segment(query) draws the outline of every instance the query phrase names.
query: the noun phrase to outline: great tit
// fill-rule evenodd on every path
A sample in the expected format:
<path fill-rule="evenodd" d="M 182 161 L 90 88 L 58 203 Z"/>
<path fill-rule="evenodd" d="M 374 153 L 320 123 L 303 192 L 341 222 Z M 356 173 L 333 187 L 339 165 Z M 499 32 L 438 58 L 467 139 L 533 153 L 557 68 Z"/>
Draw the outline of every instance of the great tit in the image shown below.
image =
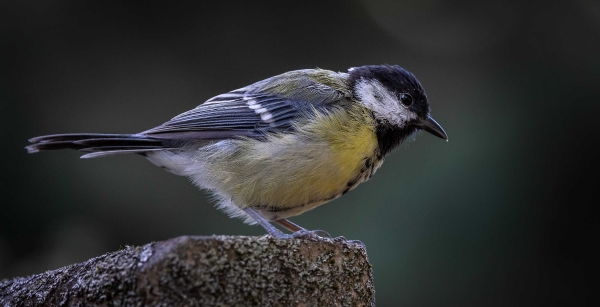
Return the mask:
<path fill-rule="evenodd" d="M 250 224 L 258 223 L 271 235 L 278 238 L 315 237 L 319 231 L 309 231 L 286 219 L 298 215 L 343 195 L 371 177 L 380 166 L 388 153 L 417 131 L 424 130 L 447 141 L 447 135 L 443 129 L 430 115 L 430 107 L 423 87 L 413 74 L 399 66 L 385 65 L 372 65 L 352 68 L 345 72 L 316 69 L 290 71 L 214 97 L 195 108 L 179 115 L 159 126 L 136 134 L 109 134 L 75 133 L 40 136 L 29 140 L 32 144 L 26 147 L 29 153 L 66 148 L 75 149 L 86 153 L 80 158 L 92 158 L 123 154 L 138 154 L 144 156 L 151 162 L 174 174 L 189 177 L 195 185 L 212 193 L 218 202 L 217 207 L 233 217 L 240 217 Z M 274 221 L 293 233 L 287 235 L 269 223 Z"/>

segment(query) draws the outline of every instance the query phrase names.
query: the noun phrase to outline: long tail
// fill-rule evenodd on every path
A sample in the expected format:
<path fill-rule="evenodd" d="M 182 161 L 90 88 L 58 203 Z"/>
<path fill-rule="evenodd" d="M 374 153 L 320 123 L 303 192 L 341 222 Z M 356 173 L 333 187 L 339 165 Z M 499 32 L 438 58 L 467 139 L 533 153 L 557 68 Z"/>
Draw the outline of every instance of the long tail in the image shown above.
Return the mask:
<path fill-rule="evenodd" d="M 73 149 L 86 152 L 81 158 L 93 158 L 112 155 L 134 153 L 143 155 L 148 152 L 175 148 L 170 140 L 165 140 L 149 138 L 142 135 L 128 134 L 112 134 L 72 133 L 70 134 L 60 134 L 41 136 L 33 138 L 29 140 L 32 144 L 26 147 L 28 153 L 34 153 L 46 150 Z"/>

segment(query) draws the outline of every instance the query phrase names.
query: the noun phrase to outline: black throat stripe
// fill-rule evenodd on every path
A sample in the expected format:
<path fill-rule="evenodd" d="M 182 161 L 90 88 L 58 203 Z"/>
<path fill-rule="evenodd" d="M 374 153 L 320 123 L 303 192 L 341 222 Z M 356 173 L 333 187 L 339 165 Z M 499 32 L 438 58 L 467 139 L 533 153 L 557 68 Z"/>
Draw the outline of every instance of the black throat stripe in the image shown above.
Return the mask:
<path fill-rule="evenodd" d="M 416 122 L 419 120 L 414 120 L 406 123 L 404 129 L 378 120 L 376 129 L 376 133 L 378 144 L 379 151 L 382 156 L 386 155 L 392 150 L 398 146 L 408 137 L 417 131 L 417 127 Z"/>

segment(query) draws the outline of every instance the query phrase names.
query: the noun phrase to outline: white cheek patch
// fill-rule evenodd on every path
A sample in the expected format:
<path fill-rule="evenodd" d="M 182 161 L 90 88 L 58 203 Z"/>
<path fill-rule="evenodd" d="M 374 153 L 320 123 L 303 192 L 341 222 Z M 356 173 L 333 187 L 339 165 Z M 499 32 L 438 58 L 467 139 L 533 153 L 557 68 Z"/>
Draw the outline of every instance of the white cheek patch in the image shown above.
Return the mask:
<path fill-rule="evenodd" d="M 386 120 L 399 126 L 403 126 L 407 122 L 416 118 L 417 118 L 417 114 L 409 110 L 400 103 L 397 97 L 389 91 L 379 82 L 375 80 L 365 80 L 363 79 L 357 82 L 355 91 L 361 103 L 374 112 L 375 116 L 378 118 Z"/>

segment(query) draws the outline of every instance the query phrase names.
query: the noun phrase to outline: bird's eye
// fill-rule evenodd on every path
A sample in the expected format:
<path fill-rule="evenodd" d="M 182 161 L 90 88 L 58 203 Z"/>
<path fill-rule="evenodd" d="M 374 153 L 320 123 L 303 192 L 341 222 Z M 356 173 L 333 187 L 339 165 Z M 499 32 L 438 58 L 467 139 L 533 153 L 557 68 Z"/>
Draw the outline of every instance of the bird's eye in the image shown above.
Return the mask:
<path fill-rule="evenodd" d="M 410 106 L 412 104 L 413 100 L 412 96 L 410 94 L 404 93 L 403 93 L 400 98 L 401 103 L 405 105 L 406 106 Z"/>

